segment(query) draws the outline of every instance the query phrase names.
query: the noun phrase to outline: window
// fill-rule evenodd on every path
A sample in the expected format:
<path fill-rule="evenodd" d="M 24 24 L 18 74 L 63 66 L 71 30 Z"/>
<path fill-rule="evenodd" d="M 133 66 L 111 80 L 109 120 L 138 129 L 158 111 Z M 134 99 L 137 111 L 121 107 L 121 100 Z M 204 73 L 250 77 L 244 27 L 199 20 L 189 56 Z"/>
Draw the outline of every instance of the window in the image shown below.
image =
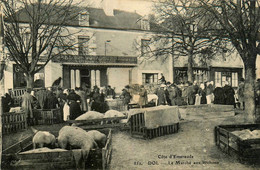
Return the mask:
<path fill-rule="evenodd" d="M 30 44 L 30 33 L 29 32 L 25 32 L 24 35 L 24 41 L 27 48 Z"/>
<path fill-rule="evenodd" d="M 233 72 L 232 75 L 232 87 L 238 87 L 238 73 L 237 72 Z"/>
<path fill-rule="evenodd" d="M 27 83 L 26 84 L 26 79 L 24 73 L 21 72 L 19 66 L 15 64 L 13 66 L 13 76 L 14 88 L 25 88 Z M 44 87 L 44 80 L 45 78 L 44 69 L 42 69 L 37 73 L 35 73 L 34 78 L 34 87 L 36 88 L 40 87 Z"/>
<path fill-rule="evenodd" d="M 149 21 L 146 19 L 141 19 L 140 22 L 140 26 L 142 30 L 150 30 L 150 28 Z"/>
<path fill-rule="evenodd" d="M 238 73 L 236 72 L 215 72 L 215 84 L 219 83 L 222 87 L 224 86 L 226 81 L 233 87 L 238 87 Z"/>
<path fill-rule="evenodd" d="M 219 83 L 221 85 L 222 84 L 221 81 L 221 72 L 215 72 L 215 84 Z"/>
<path fill-rule="evenodd" d="M 24 73 L 21 72 L 19 66 L 15 64 L 13 66 L 13 80 L 14 88 L 25 88 L 26 86 L 26 81 Z"/>
<path fill-rule="evenodd" d="M 194 69 L 193 72 L 194 80 L 198 81 L 196 82 L 199 83 L 203 82 L 208 81 L 208 77 L 209 71 L 205 70 L 198 69 Z"/>
<path fill-rule="evenodd" d="M 142 76 L 142 82 L 143 86 L 145 84 L 157 83 L 158 81 L 158 73 L 143 73 Z"/>
<path fill-rule="evenodd" d="M 143 56 L 149 52 L 149 46 L 150 40 L 146 39 L 141 39 L 141 55 Z"/>
<path fill-rule="evenodd" d="M 87 36 L 80 36 L 82 37 L 78 37 L 78 41 L 79 45 L 77 46 L 79 46 L 78 53 L 80 55 L 87 55 L 89 52 L 88 46 L 89 44 L 89 37 Z"/>

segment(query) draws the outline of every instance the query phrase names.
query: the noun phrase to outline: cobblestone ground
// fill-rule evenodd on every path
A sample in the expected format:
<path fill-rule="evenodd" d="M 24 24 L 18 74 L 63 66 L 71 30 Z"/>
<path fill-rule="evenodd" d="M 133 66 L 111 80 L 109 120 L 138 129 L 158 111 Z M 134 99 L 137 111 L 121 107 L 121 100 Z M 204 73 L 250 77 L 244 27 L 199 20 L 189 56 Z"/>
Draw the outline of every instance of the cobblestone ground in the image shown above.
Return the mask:
<path fill-rule="evenodd" d="M 137 139 L 130 136 L 129 132 L 125 131 L 118 131 L 113 133 L 113 142 L 112 140 L 113 150 L 111 163 L 109 170 L 115 170 L 119 169 L 126 170 L 126 169 L 133 170 L 151 170 L 156 169 L 156 170 L 179 169 L 232 169 L 240 170 L 249 169 L 260 169 L 259 165 L 255 166 L 242 164 L 230 156 L 225 154 L 216 147 L 214 141 L 214 126 L 222 124 L 238 124 L 242 122 L 242 113 L 235 116 L 218 118 L 206 119 L 206 117 L 201 116 L 197 119 L 192 121 L 186 120 L 182 121 L 180 125 L 180 129 L 178 133 L 160 137 L 149 140 Z M 33 134 L 29 128 L 28 130 L 8 135 L 3 136 L 3 149 Z M 57 131 L 65 125 L 65 123 L 61 124 L 36 126 L 35 128 L 39 130 L 53 131 Z M 170 158 L 170 155 L 189 156 L 193 158 Z M 177 160 L 187 164 L 174 165 Z M 151 162 L 159 164 L 157 165 L 150 165 L 147 163 L 153 163 Z M 196 163 L 204 163 L 201 161 L 205 161 L 204 164 L 193 164 Z"/>
<path fill-rule="evenodd" d="M 121 132 L 114 134 L 112 144 L 113 142 L 113 150 L 112 159 L 110 167 L 111 170 L 124 169 L 137 170 L 135 169 L 146 170 L 150 170 L 154 169 L 158 170 L 175 169 L 234 169 L 238 170 L 251 169 L 260 169 L 260 165 L 248 165 L 242 164 L 230 156 L 225 154 L 216 147 L 214 140 L 214 126 L 222 124 L 237 124 L 242 122 L 242 115 L 240 114 L 235 116 L 226 118 L 219 118 L 182 122 L 180 125 L 180 129 L 178 133 L 148 140 L 132 138 L 127 132 Z M 170 155 L 188 156 L 193 158 L 176 158 L 170 157 Z M 185 163 L 176 165 L 176 160 Z M 153 163 L 157 165 L 148 165 Z M 199 163 L 201 164 L 194 164 Z"/>

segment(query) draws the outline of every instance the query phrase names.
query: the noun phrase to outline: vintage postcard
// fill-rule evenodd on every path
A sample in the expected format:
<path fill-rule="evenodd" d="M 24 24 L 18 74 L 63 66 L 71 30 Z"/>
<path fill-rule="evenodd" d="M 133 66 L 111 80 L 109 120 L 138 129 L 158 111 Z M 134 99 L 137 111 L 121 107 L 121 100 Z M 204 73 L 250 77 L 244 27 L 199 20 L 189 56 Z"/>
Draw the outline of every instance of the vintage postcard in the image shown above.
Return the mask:
<path fill-rule="evenodd" d="M 1 169 L 26 169 L 31 170 L 62 169 L 155 170 L 190 169 L 260 169 L 260 59 L 260 2 L 256 0 L 223 1 L 217 0 L 96 0 L 1 0 L 0 43 L 0 67 Z"/>

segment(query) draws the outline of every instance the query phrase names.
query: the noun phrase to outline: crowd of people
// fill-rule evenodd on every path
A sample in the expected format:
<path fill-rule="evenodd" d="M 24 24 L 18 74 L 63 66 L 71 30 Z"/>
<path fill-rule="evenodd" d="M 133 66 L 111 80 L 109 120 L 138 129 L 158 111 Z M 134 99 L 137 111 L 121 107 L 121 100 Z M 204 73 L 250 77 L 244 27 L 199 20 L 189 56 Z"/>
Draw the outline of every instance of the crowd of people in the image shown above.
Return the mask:
<path fill-rule="evenodd" d="M 226 82 L 224 87 L 221 87 L 220 84 L 216 84 L 216 85 L 215 89 L 214 86 L 213 81 L 198 84 L 195 80 L 193 83 L 188 82 L 186 87 L 180 86 L 175 85 L 177 84 L 172 84 L 168 81 L 165 86 L 165 84 L 161 84 L 160 88 L 156 93 L 158 97 L 158 105 L 173 105 L 171 106 L 178 105 L 178 106 L 185 105 L 190 105 L 209 104 L 213 103 L 215 104 L 219 104 L 234 105 L 235 107 L 235 97 L 234 99 L 235 92 L 233 88 Z"/>
<path fill-rule="evenodd" d="M 34 116 L 33 109 L 60 109 L 63 116 L 62 120 L 73 120 L 82 114 L 90 110 L 97 111 L 104 114 L 109 108 L 106 101 L 108 99 L 115 99 L 116 95 L 115 90 L 109 86 L 102 88 L 95 86 L 91 88 L 87 86 L 83 88 L 77 86 L 75 90 L 71 89 L 63 89 L 59 86 L 55 86 L 48 88 L 41 88 L 34 92 L 32 89 L 28 88 L 22 98 L 20 105 L 27 115 L 29 124 L 33 124 Z M 195 80 L 193 83 L 187 82 L 186 86 L 176 84 L 168 82 L 163 78 L 160 83 L 160 84 L 155 93 L 158 98 L 157 105 L 170 105 L 172 106 L 208 104 L 215 103 L 213 104 L 233 105 L 235 109 L 237 107 L 245 109 L 244 95 L 245 91 L 244 79 L 242 77 L 236 91 L 226 81 L 223 87 L 218 83 L 214 86 L 213 81 L 198 84 Z M 137 104 L 142 108 L 148 104 L 148 92 L 144 85 L 141 85 L 138 91 L 139 99 Z M 127 84 L 119 96 L 123 101 L 123 103 L 129 110 L 129 104 L 133 96 L 131 92 L 131 87 Z M 10 108 L 14 106 L 14 101 L 10 94 L 6 93 L 2 98 L 4 112 L 9 112 Z M 260 104 L 260 79 L 257 80 L 256 87 L 256 104 Z"/>
<path fill-rule="evenodd" d="M 223 87 L 218 83 L 214 86 L 213 81 L 198 84 L 195 80 L 193 84 L 188 81 L 186 86 L 182 85 L 171 84 L 170 82 L 165 83 L 161 82 L 162 83 L 160 87 L 155 94 L 158 96 L 158 105 L 190 105 L 209 104 L 213 103 L 215 104 L 232 105 L 236 108 L 240 108 L 244 110 L 245 108 L 245 96 L 244 98 L 245 89 L 244 78 L 241 78 L 237 89 L 236 90 L 230 85 L 228 81 L 226 81 Z M 256 104 L 260 104 L 260 79 L 258 79 L 256 85 Z"/>
<path fill-rule="evenodd" d="M 60 109 L 62 114 L 61 113 L 63 121 L 69 120 L 73 120 L 82 114 L 90 110 L 97 111 L 101 113 L 105 113 L 109 109 L 105 99 L 115 99 L 116 94 L 113 88 L 109 85 L 104 88 L 99 88 L 95 85 L 92 89 L 89 87 L 85 87 L 84 89 L 80 87 L 76 87 L 75 89 L 63 89 L 59 87 L 39 88 L 35 92 L 32 88 L 27 88 L 25 93 L 23 94 L 21 99 L 20 106 L 27 116 L 28 124 L 30 125 L 34 124 L 35 118 L 34 109 Z M 10 108 L 14 106 L 14 101 L 9 93 L 7 93 L 2 97 L 3 109 L 4 112 L 9 112 Z M 127 100 L 130 100 L 126 92 L 123 92 L 124 98 L 128 98 Z"/>

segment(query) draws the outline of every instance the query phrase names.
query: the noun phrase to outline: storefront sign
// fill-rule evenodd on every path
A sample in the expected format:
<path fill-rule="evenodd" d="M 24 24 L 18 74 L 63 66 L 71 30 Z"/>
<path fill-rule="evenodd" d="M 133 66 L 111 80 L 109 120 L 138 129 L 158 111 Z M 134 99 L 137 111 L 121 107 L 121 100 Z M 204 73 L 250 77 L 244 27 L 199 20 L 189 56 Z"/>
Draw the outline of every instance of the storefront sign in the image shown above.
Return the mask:
<path fill-rule="evenodd" d="M 222 76 L 226 76 L 230 77 L 231 76 L 231 72 L 222 72 Z"/>
<path fill-rule="evenodd" d="M 53 62 L 66 63 L 94 63 L 98 64 L 102 63 L 113 64 L 123 63 L 121 64 L 137 64 L 137 57 L 129 57 L 111 56 L 99 56 L 81 55 L 61 55 L 63 56 L 54 57 L 56 58 L 52 59 Z"/>

